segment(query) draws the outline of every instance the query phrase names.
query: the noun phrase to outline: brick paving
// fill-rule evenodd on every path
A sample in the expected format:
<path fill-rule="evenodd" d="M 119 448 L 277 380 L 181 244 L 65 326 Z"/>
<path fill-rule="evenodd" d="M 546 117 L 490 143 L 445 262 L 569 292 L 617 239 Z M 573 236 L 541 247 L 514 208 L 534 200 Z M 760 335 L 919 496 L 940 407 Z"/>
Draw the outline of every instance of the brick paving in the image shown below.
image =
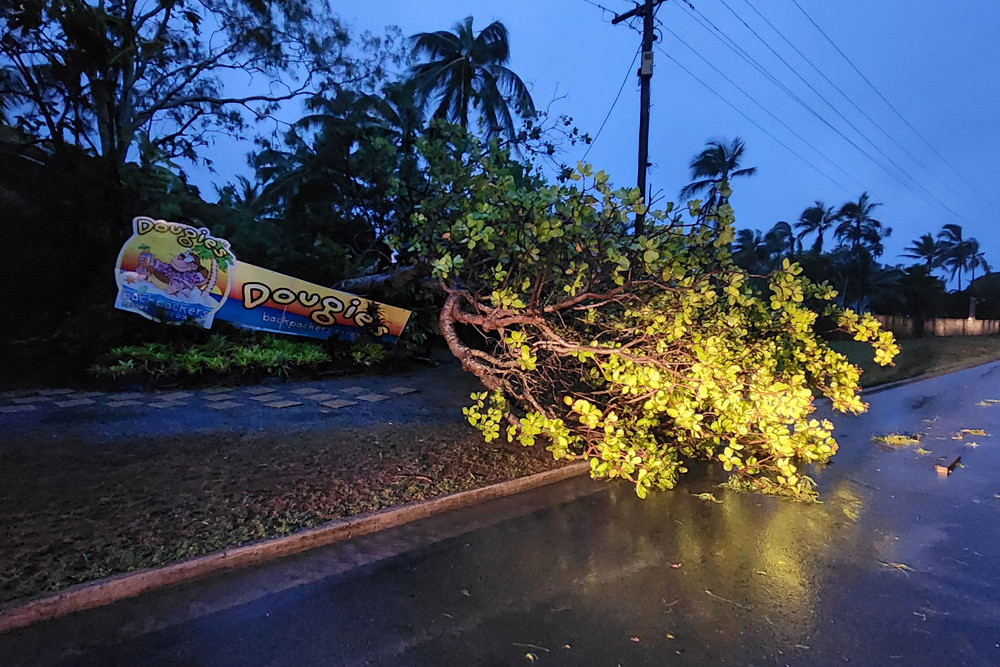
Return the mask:
<path fill-rule="evenodd" d="M 315 383 L 316 386 L 279 388 L 264 386 L 238 388 L 218 387 L 186 391 L 79 392 L 69 388 L 54 388 L 0 393 L 0 415 L 40 411 L 53 412 L 66 412 L 74 410 L 107 410 L 133 413 L 144 410 L 203 409 L 222 411 L 239 407 L 263 410 L 296 410 L 326 412 L 333 410 L 343 410 L 360 405 L 359 401 L 370 405 L 377 404 L 389 412 L 395 403 L 419 391 L 413 387 L 397 386 L 380 393 L 371 387 L 358 385 L 332 389 L 329 383 Z"/>

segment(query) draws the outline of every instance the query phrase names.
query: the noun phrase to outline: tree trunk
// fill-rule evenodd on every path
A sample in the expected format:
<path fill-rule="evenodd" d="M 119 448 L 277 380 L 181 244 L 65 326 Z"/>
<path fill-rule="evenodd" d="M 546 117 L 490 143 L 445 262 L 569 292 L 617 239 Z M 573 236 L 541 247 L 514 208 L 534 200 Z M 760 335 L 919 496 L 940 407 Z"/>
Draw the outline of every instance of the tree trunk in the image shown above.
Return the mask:
<path fill-rule="evenodd" d="M 354 294 L 367 295 L 383 291 L 388 288 L 398 288 L 428 275 L 427 267 L 424 263 L 410 266 L 401 267 L 393 271 L 347 279 L 335 285 L 333 288 Z"/>
<path fill-rule="evenodd" d="M 461 297 L 457 294 L 450 294 L 446 299 L 439 316 L 439 324 L 442 335 L 450 351 L 461 363 L 463 370 L 474 373 L 487 389 L 493 391 L 507 389 L 505 383 L 492 372 L 488 367 L 476 360 L 473 351 L 462 343 L 455 328 L 461 301 Z"/>

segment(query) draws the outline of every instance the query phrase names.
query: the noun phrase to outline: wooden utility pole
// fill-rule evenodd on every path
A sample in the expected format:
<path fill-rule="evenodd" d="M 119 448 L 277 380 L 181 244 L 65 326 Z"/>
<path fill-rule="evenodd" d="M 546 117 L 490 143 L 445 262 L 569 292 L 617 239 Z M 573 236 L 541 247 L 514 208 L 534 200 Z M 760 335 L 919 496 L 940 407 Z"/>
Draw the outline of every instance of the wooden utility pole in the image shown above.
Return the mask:
<path fill-rule="evenodd" d="M 641 16 L 643 20 L 643 28 L 640 67 L 638 73 L 640 81 L 640 108 L 637 185 L 643 198 L 643 203 L 646 204 L 647 194 L 646 176 L 649 164 L 648 157 L 650 90 L 653 71 L 654 9 L 665 0 L 643 0 L 643 4 L 621 15 L 617 15 L 611 22 L 617 24 L 632 17 Z M 636 236 L 643 234 L 645 214 L 637 214 L 635 222 L 634 232 Z"/>

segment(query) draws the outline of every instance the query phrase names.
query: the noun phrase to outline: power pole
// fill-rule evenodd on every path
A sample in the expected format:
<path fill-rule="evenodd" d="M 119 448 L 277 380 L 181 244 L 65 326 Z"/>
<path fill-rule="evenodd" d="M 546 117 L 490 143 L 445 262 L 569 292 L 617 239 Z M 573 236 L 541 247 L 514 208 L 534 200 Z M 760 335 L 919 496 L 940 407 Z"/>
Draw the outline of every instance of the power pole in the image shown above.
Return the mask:
<path fill-rule="evenodd" d="M 614 18 L 611 24 L 617 24 L 632 17 L 641 16 L 643 20 L 643 29 L 640 66 L 638 73 L 640 81 L 640 107 L 637 184 L 645 204 L 647 196 L 646 176 L 649 164 L 648 157 L 650 90 L 653 71 L 654 9 L 665 0 L 644 0 L 644 4 L 638 5 L 632 10 Z M 643 234 L 645 214 L 638 214 L 635 221 L 634 234 L 638 236 Z"/>

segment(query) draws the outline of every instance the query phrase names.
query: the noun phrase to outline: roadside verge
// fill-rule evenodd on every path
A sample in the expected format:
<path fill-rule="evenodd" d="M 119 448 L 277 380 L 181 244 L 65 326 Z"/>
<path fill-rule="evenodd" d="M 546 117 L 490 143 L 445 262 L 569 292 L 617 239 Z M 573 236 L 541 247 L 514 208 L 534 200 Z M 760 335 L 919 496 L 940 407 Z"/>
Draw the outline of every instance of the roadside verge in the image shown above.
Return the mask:
<path fill-rule="evenodd" d="M 252 565 L 399 526 L 436 515 L 587 474 L 590 468 L 588 462 L 579 462 L 551 470 L 479 488 L 344 519 L 334 520 L 322 526 L 283 537 L 264 540 L 160 567 L 141 570 L 71 587 L 57 593 L 40 597 L 0 612 L 0 633 L 41 621 L 113 603 L 161 587 L 173 585 L 220 571 Z"/>

